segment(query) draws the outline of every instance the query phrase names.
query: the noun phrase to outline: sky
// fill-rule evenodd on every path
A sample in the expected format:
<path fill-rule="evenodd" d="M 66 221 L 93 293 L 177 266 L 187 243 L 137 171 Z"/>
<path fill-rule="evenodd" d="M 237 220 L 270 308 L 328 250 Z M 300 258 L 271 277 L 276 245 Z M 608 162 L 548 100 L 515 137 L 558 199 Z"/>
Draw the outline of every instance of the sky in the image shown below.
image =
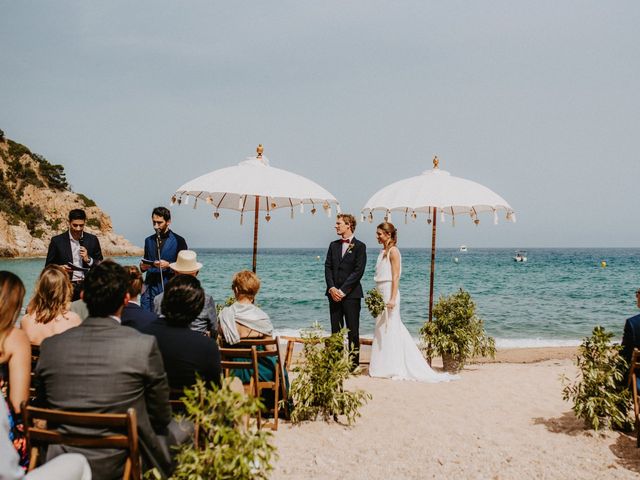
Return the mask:
<path fill-rule="evenodd" d="M 70 1 L 45 2 L 0 0 L 0 130 L 55 163 L 63 164 L 73 189 L 94 199 L 112 218 L 115 230 L 140 246 L 151 231 L 150 213 L 153 207 L 168 204 L 173 192 L 186 181 L 210 171 L 239 163 L 261 143 L 272 165 L 308 177 L 330 191 L 340 201 L 343 211 L 358 213 L 369 197 L 383 186 L 431 168 L 432 155 L 439 155 L 441 169 L 487 186 L 505 198 L 517 213 L 518 222 L 493 224 L 491 215 L 482 216 L 478 227 L 469 218 L 437 225 L 439 247 L 639 247 L 640 224 L 637 220 L 640 171 L 640 3 L 633 1 L 375 1 L 299 1 L 262 2 Z M 173 206 L 173 228 L 194 247 L 251 247 L 253 225 L 229 210 L 213 221 L 210 209 Z M 288 210 L 277 211 L 259 227 L 261 247 L 323 247 L 335 238 L 332 218 L 307 213 L 290 220 Z M 401 247 L 430 246 L 431 232 L 424 220 L 398 224 Z M 373 247 L 376 222 L 357 225 L 356 236 Z"/>

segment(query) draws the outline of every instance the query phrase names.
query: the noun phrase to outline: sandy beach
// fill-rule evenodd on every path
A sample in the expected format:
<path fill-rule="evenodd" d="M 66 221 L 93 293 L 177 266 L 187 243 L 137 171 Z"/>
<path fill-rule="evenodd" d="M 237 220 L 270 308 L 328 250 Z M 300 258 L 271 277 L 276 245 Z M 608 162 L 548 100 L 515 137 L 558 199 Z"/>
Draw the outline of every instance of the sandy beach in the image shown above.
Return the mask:
<path fill-rule="evenodd" d="M 387 479 L 461 478 L 484 479 L 511 479 L 534 478 L 557 479 L 626 479 L 636 478 L 640 472 L 640 449 L 635 448 L 635 436 L 618 432 L 595 432 L 584 429 L 583 422 L 575 418 L 568 403 L 562 400 L 560 374 L 575 377 L 576 369 L 572 360 L 576 348 L 532 348 L 500 351 L 493 362 L 468 365 L 462 372 L 459 380 L 451 383 L 433 384 L 375 379 L 362 375 L 350 380 L 347 388 L 362 388 L 374 397 L 361 411 L 362 415 L 353 426 L 317 421 L 295 426 L 283 422 L 274 437 L 280 456 L 272 479 Z"/>

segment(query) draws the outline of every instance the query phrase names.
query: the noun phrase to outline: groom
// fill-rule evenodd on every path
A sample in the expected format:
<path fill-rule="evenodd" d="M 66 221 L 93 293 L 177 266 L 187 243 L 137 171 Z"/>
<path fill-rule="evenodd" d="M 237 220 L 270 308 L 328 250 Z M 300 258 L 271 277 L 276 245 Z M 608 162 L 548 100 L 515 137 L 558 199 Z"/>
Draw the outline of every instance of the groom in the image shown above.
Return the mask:
<path fill-rule="evenodd" d="M 335 226 L 336 232 L 340 238 L 330 244 L 325 263 L 325 276 L 327 287 L 326 294 L 329 300 L 332 335 L 338 332 L 346 325 L 348 332 L 349 348 L 355 352 L 352 358 L 354 370 L 359 364 L 359 319 L 363 290 L 360 282 L 366 266 L 366 245 L 354 237 L 356 221 L 353 215 L 347 214 L 338 214 Z"/>

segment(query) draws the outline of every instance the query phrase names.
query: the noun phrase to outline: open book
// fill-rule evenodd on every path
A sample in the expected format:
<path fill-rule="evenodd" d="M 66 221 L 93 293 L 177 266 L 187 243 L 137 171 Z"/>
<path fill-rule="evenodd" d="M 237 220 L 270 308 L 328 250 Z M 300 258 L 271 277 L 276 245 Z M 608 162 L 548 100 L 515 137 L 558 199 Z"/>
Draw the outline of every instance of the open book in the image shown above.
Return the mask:
<path fill-rule="evenodd" d="M 67 265 L 69 267 L 73 270 L 78 271 L 84 272 L 88 272 L 90 268 L 86 268 L 79 266 L 76 265 L 71 262 L 68 262 Z"/>

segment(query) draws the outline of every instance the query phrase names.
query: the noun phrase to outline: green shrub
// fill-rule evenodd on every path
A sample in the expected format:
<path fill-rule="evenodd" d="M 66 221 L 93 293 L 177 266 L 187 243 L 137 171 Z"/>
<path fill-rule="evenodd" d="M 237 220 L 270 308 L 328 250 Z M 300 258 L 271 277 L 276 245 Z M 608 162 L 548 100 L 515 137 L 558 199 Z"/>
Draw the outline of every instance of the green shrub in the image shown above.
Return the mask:
<path fill-rule="evenodd" d="M 475 305 L 469 293 L 461 289 L 457 292 L 447 297 L 441 296 L 433 309 L 433 322 L 425 322 L 420 332 L 423 343 L 427 345 L 427 355 L 430 359 L 434 354 L 444 357 L 453 357 L 455 366 L 454 370 L 461 369 L 469 359 L 475 356 L 495 356 L 495 339 L 486 335 L 483 322 L 475 313 Z"/>
<path fill-rule="evenodd" d="M 336 420 L 338 415 L 345 415 L 350 425 L 360 416 L 359 410 L 362 405 L 372 398 L 370 394 L 361 390 L 351 391 L 344 390 L 344 381 L 352 375 L 352 362 L 349 351 L 344 346 L 345 329 L 324 339 L 317 324 L 302 334 L 304 340 L 303 349 L 304 362 L 292 370 L 297 374 L 291 385 L 290 396 L 294 404 L 291 419 L 293 423 L 299 423 L 306 420 L 315 420 L 319 415 L 326 421 L 332 418 Z"/>
<path fill-rule="evenodd" d="M 91 228 L 98 229 L 100 229 L 101 225 L 99 220 L 95 218 L 88 218 L 86 221 L 86 225 Z"/>
<path fill-rule="evenodd" d="M 55 190 L 67 190 L 69 187 L 65 172 L 63 166 L 58 164 L 51 164 L 44 156 L 37 154 L 32 154 L 32 157 L 38 162 L 41 176 L 45 179 L 49 187 Z"/>
<path fill-rule="evenodd" d="M 221 311 L 224 307 L 232 305 L 236 300 L 234 296 L 230 296 L 225 300 L 224 304 L 217 303 L 216 306 L 216 314 L 219 315 Z"/>
<path fill-rule="evenodd" d="M 89 198 L 83 194 L 81 193 L 77 193 L 78 198 L 81 200 L 85 208 L 88 208 L 96 206 L 96 205 L 95 201 Z"/>
<path fill-rule="evenodd" d="M 619 353 L 622 347 L 611 343 L 613 332 L 606 332 L 603 327 L 598 326 L 593 329 L 592 336 L 585 338 L 579 348 L 576 363 L 580 372 L 572 384 L 566 376 L 562 375 L 562 382 L 564 386 L 562 392 L 564 400 L 573 402 L 573 410 L 577 418 L 583 419 L 588 427 L 597 430 L 601 427 L 606 428 L 613 426 L 624 429 L 630 428 L 632 421 L 630 417 L 631 394 L 625 386 L 623 381 L 628 367 L 626 361 Z"/>
<path fill-rule="evenodd" d="M 9 147 L 8 151 L 10 156 L 16 159 L 18 159 L 26 154 L 31 156 L 31 151 L 27 147 L 23 145 L 8 139 L 8 143 Z"/>
<path fill-rule="evenodd" d="M 219 387 L 210 388 L 199 378 L 193 387 L 185 390 L 186 418 L 198 426 L 194 444 L 184 445 L 179 448 L 175 459 L 177 467 L 171 478 L 176 480 L 187 479 L 235 479 L 239 480 L 266 479 L 273 468 L 272 463 L 277 457 L 276 448 L 270 443 L 272 432 L 248 426 L 246 420 L 248 416 L 255 416 L 262 405 L 258 399 L 232 391 L 227 380 Z"/>
<path fill-rule="evenodd" d="M 63 221 L 63 219 L 61 218 L 57 218 L 53 220 L 46 220 L 46 223 L 50 228 L 53 232 L 57 232 L 60 230 L 60 226 Z"/>

